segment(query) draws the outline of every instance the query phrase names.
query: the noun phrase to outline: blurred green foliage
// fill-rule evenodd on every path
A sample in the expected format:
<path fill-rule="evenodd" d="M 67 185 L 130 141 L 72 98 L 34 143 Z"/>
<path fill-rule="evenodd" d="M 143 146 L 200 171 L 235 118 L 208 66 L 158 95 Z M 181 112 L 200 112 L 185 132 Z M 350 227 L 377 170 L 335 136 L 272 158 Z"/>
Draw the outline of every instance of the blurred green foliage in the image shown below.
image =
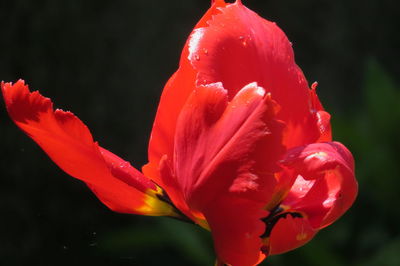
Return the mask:
<path fill-rule="evenodd" d="M 354 154 L 360 193 L 356 203 L 339 221 L 323 230 L 307 246 L 285 254 L 269 258 L 263 265 L 279 266 L 286 265 L 335 265 L 384 266 L 400 265 L 400 213 L 398 205 L 400 198 L 399 158 L 400 98 L 398 58 L 399 34 L 398 6 L 396 1 L 387 0 L 355 1 L 322 1 L 318 0 L 256 1 L 242 1 L 261 15 L 278 22 L 294 44 L 297 61 L 310 81 L 319 80 L 318 94 L 331 115 L 334 139 L 344 143 Z M 0 78 L 10 82 L 24 77 L 33 89 L 40 89 L 43 94 L 52 98 L 56 106 L 74 111 L 91 129 L 95 139 L 139 168 L 146 162 L 146 147 L 159 96 L 164 83 L 176 68 L 181 49 L 192 27 L 208 7 L 209 0 L 105 1 L 16 0 L 0 2 L 1 37 Z M 0 212 L 0 265 L 179 265 L 212 265 L 214 257 L 209 233 L 195 226 L 166 218 L 124 215 L 111 212 L 98 201 L 81 182 L 72 179 L 63 173 L 22 133 L 9 120 L 1 102 L 0 107 Z"/>

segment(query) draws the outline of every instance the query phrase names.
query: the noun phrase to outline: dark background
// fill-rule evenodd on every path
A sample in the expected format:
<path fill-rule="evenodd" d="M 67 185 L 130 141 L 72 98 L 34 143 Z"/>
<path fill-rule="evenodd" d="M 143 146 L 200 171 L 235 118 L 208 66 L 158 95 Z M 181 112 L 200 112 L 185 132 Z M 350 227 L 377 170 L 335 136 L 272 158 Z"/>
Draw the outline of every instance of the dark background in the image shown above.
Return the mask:
<path fill-rule="evenodd" d="M 319 81 L 318 93 L 327 110 L 333 115 L 332 122 L 335 139 L 344 143 L 354 153 L 360 190 L 357 201 L 348 213 L 333 225 L 322 231 L 307 246 L 286 254 L 272 257 L 263 264 L 272 266 L 287 265 L 400 265 L 400 204 L 399 127 L 400 120 L 399 59 L 399 7 L 394 0 L 345 1 L 299 0 L 243 0 L 246 5 L 264 17 L 277 22 L 293 43 L 297 61 L 310 82 Z M 160 93 L 167 79 L 176 70 L 181 50 L 191 29 L 209 6 L 209 0 L 132 0 L 128 1 L 60 0 L 0 0 L 0 80 L 15 81 L 20 78 L 25 79 L 32 89 L 39 89 L 43 95 L 51 98 L 57 107 L 72 111 L 88 125 L 97 141 L 139 168 L 146 162 L 146 147 Z M 196 227 L 166 218 L 145 217 L 113 213 L 100 203 L 84 184 L 69 177 L 57 168 L 33 142 L 14 126 L 7 116 L 3 101 L 0 105 L 0 265 L 164 265 L 212 265 L 214 257 L 209 233 Z"/>

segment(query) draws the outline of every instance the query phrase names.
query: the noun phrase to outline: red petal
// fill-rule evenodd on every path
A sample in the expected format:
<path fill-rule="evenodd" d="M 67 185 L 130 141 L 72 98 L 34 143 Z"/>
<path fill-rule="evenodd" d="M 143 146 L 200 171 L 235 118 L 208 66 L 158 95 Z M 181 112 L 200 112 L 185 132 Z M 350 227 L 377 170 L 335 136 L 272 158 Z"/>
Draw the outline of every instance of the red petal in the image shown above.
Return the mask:
<path fill-rule="evenodd" d="M 177 119 L 182 108 L 190 94 L 196 88 L 195 84 L 197 73 L 187 59 L 188 57 L 188 52 L 189 40 L 188 40 L 185 47 L 182 52 L 179 69 L 176 72 L 169 80 L 165 86 L 162 94 L 153 127 L 149 145 L 149 159 L 150 163 L 158 164 L 162 156 L 165 154 L 171 159 L 173 155 L 173 142 Z M 226 6 L 225 1 L 217 0 L 198 23 L 195 27 L 204 27 L 212 17 L 220 12 L 219 8 Z M 157 184 L 162 184 L 162 180 L 158 180 Z"/>
<path fill-rule="evenodd" d="M 320 128 L 329 129 L 329 115 L 322 114 L 320 120 L 312 104 L 317 102 L 317 96 L 313 96 L 301 71 L 295 63 L 291 46 L 284 33 L 273 23 L 265 20 L 242 5 L 240 0 L 233 4 L 227 4 L 223 0 L 215 1 L 212 6 L 198 23 L 189 38 L 182 52 L 179 69 L 170 79 L 163 90 L 152 132 L 149 145 L 149 164 L 145 166 L 143 170 L 146 174 L 150 174 L 153 180 L 168 191 L 172 189 L 165 185 L 159 174 L 158 166 L 162 156 L 167 155 L 168 159 L 174 157 L 174 140 L 177 121 L 179 114 L 188 98 L 199 84 L 209 84 L 215 82 L 222 82 L 224 88 L 228 90 L 229 99 L 233 98 L 236 92 L 249 83 L 255 82 L 272 93 L 272 97 L 282 106 L 277 117 L 286 122 L 287 128 L 283 134 L 283 142 L 288 148 L 319 141 L 328 141 L 330 137 L 321 137 Z"/>
<path fill-rule="evenodd" d="M 351 153 L 341 144 L 337 142 L 330 142 L 328 143 L 318 143 L 292 149 L 287 154 L 284 164 L 293 169 L 296 175 L 299 175 L 289 194 L 282 204 L 287 205 L 293 210 L 305 213 L 313 228 L 321 228 L 330 224 L 339 218 L 353 203 L 357 194 L 357 183 L 354 174 L 354 162 Z"/>
<path fill-rule="evenodd" d="M 269 95 L 265 95 L 265 90 L 254 83 L 249 84 L 240 90 L 230 102 L 227 93 L 220 83 L 199 86 L 191 95 L 182 110 L 177 123 L 173 171 L 173 176 L 164 177 L 164 184 L 170 184 L 171 187 L 178 186 L 183 193 L 183 197 L 190 207 L 203 213 L 209 225 L 212 232 L 218 256 L 222 261 L 236 265 L 254 265 L 264 256 L 260 253 L 261 243 L 260 235 L 264 232 L 265 226 L 260 219 L 266 216 L 267 212 L 263 209 L 270 198 L 276 183 L 274 173 L 277 169 L 274 163 L 281 155 L 283 150 L 280 144 L 282 125 L 275 120 L 275 111 L 277 107 Z M 171 178 L 175 184 L 171 184 Z"/>
<path fill-rule="evenodd" d="M 313 238 L 317 232 L 309 223 L 308 220 L 301 218 L 293 218 L 289 213 L 285 218 L 281 218 L 274 227 L 271 233 L 270 239 L 268 240 L 267 247 L 269 244 L 269 255 L 273 255 L 283 253 L 292 250 L 301 246 L 305 244 Z"/>
<path fill-rule="evenodd" d="M 265 231 L 265 224 L 261 222 L 261 218 L 267 216 L 267 212 L 262 210 L 263 204 L 230 195 L 225 195 L 218 198 L 206 209 L 204 213 L 211 229 L 214 241 L 214 244 L 218 258 L 225 263 L 230 265 L 241 266 L 255 265 L 264 257 L 260 250 L 262 244 L 260 236 Z"/>
<path fill-rule="evenodd" d="M 316 82 L 312 84 L 312 88 L 309 92 L 310 102 L 309 101 L 310 108 L 310 113 L 305 116 L 302 124 L 296 125 L 293 124 L 288 126 L 288 131 L 291 131 L 291 137 L 286 140 L 287 147 L 294 147 L 317 142 L 328 142 L 332 140 L 331 131 L 330 121 L 330 117 L 329 113 L 325 112 L 320 102 L 316 93 L 316 88 L 317 84 Z"/>
<path fill-rule="evenodd" d="M 295 62 L 292 47 L 286 36 L 276 24 L 260 17 L 252 11 L 243 6 L 240 1 L 219 9 L 220 13 L 210 17 L 208 22 L 200 27 L 196 27 L 190 37 L 186 47 L 189 61 L 197 73 L 197 85 L 203 85 L 216 82 L 222 82 L 224 88 L 228 90 L 230 100 L 244 86 L 252 82 L 256 82 L 270 93 L 276 102 L 282 107 L 278 117 L 287 123 L 288 129 L 285 133 L 285 140 L 290 147 L 316 142 L 316 138 L 309 140 L 310 132 L 313 136 L 318 133 L 318 128 L 306 126 L 316 118 L 310 107 L 310 91 L 304 75 Z"/>
<path fill-rule="evenodd" d="M 53 105 L 50 99 L 42 96 L 36 91 L 31 93 L 23 81 L 21 79 L 13 85 L 9 83 L 2 83 L 1 88 L 8 112 L 13 121 L 42 148 L 55 163 L 68 174 L 85 182 L 108 207 L 119 212 L 134 213 L 152 215 L 167 215 L 171 213 L 171 207 L 156 198 L 157 187 L 127 162 L 108 151 L 99 147 L 93 140 L 92 135 L 84 123 L 71 113 L 60 110 L 53 111 Z"/>
<path fill-rule="evenodd" d="M 175 142 L 175 149 L 174 166 L 176 178 L 183 192 L 185 198 L 192 208 L 197 208 L 201 209 L 218 194 L 225 192 L 236 193 L 242 196 L 263 202 L 267 202 L 275 185 L 273 173 L 276 169 L 274 163 L 283 151 L 280 145 L 281 125 L 274 120 L 275 106 L 269 95 L 264 95 L 264 90 L 255 84 L 250 84 L 243 88 L 229 103 L 226 90 L 219 84 L 211 84 L 206 86 L 199 87 L 191 96 L 182 110 L 178 121 Z M 257 145 L 261 143 L 262 148 L 269 147 L 260 154 Z"/>

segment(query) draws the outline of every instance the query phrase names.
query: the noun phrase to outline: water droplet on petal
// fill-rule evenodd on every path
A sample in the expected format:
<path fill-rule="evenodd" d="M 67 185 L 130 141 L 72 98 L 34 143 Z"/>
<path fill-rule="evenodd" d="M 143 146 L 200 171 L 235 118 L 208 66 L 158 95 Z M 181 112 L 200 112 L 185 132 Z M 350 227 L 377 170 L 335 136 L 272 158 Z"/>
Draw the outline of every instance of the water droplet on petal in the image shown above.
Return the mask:
<path fill-rule="evenodd" d="M 242 45 L 242 46 L 246 47 L 247 46 L 247 42 L 246 37 L 242 36 L 239 36 L 239 40 Z"/>
<path fill-rule="evenodd" d="M 200 60 L 200 56 L 196 54 L 195 57 L 194 55 L 195 60 L 199 61 Z"/>
<path fill-rule="evenodd" d="M 249 41 L 250 43 L 252 39 L 251 36 L 239 36 L 239 38 L 238 38 L 241 43 L 243 47 L 247 47 L 249 43 Z"/>

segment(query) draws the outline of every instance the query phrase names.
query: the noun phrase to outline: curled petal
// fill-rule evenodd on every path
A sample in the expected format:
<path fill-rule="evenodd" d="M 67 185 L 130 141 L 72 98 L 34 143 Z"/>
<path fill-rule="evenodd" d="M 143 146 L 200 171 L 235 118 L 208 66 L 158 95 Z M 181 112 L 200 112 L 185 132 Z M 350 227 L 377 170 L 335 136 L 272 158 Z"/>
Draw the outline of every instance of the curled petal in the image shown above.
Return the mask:
<path fill-rule="evenodd" d="M 332 140 L 332 137 L 330 121 L 330 114 L 325 111 L 317 95 L 316 90 L 318 83 L 314 82 L 311 87 L 310 94 L 310 109 L 312 114 L 311 123 L 311 128 L 306 132 L 310 133 L 317 134 L 309 136 L 309 142 L 328 142 Z M 315 130 L 315 126 L 316 128 L 318 130 Z"/>
<path fill-rule="evenodd" d="M 1 88 L 8 112 L 13 121 L 42 148 L 53 161 L 64 171 L 70 175 L 85 182 L 94 192 L 104 204 L 114 211 L 150 215 L 172 215 L 172 207 L 164 202 L 159 200 L 156 194 L 160 192 L 157 186 L 128 163 L 110 152 L 98 146 L 85 124 L 70 112 L 65 112 L 58 109 L 53 112 L 53 105 L 50 99 L 44 97 L 37 91 L 31 92 L 21 79 L 14 84 L 8 83 L 2 83 Z"/>
<path fill-rule="evenodd" d="M 286 154 L 282 163 L 285 175 L 292 175 L 295 180 L 287 196 L 283 198 L 279 206 L 276 207 L 277 213 L 267 220 L 267 231 L 266 229 L 263 251 L 268 255 L 278 254 L 289 251 L 303 245 L 313 238 L 316 233 L 322 228 L 330 224 L 339 218 L 354 202 L 357 192 L 357 183 L 354 176 L 354 162 L 351 154 L 342 144 L 335 142 L 330 142 L 326 143 L 317 143 L 291 149 Z"/>
<path fill-rule="evenodd" d="M 305 214 L 312 227 L 318 229 L 322 228 L 330 224 L 339 218 L 353 203 L 357 194 L 358 186 L 354 174 L 354 162 L 351 153 L 341 144 L 337 142 L 330 142 L 326 143 L 316 143 L 301 147 L 295 148 L 287 152 L 286 158 L 284 159 L 283 164 L 292 169 L 297 178 L 287 197 L 282 203 L 292 210 L 298 211 Z"/>
<path fill-rule="evenodd" d="M 267 213 L 264 208 L 271 196 L 276 183 L 274 172 L 278 167 L 274 164 L 284 151 L 281 145 L 282 124 L 275 119 L 277 105 L 265 91 L 255 83 L 248 84 L 239 91 L 232 100 L 228 101 L 228 92 L 223 88 L 221 82 L 197 87 L 191 95 L 182 110 L 178 120 L 175 139 L 175 147 L 173 167 L 174 171 L 173 176 L 164 176 L 164 183 L 168 184 L 172 178 L 183 192 L 182 196 L 191 208 L 202 213 L 206 219 L 213 234 L 216 249 L 220 260 L 233 265 L 255 265 L 264 255 L 259 252 L 262 244 L 260 236 L 263 232 L 265 226 L 261 220 Z"/>
<path fill-rule="evenodd" d="M 275 185 L 275 179 L 273 173 L 277 168 L 273 163 L 284 151 L 279 144 L 282 126 L 274 117 L 276 105 L 270 95 L 266 95 L 264 89 L 253 83 L 243 87 L 232 100 L 228 102 L 227 92 L 220 83 L 199 87 L 191 96 L 181 112 L 178 122 L 175 140 L 175 147 L 174 166 L 176 178 L 183 192 L 185 198 L 192 208 L 200 209 L 212 200 L 219 193 L 236 193 L 242 196 L 263 202 L 267 202 Z M 259 153 L 258 146 L 261 142 L 263 148 L 268 147 L 268 152 Z M 259 166 L 257 162 L 264 162 Z"/>

